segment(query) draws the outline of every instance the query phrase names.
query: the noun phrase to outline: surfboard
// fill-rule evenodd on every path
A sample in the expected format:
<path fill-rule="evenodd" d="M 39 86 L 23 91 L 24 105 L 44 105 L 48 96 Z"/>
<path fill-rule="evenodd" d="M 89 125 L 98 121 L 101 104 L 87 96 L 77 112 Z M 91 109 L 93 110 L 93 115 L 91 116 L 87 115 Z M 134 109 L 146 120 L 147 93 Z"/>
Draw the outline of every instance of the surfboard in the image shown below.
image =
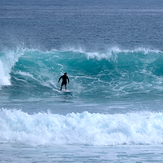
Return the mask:
<path fill-rule="evenodd" d="M 59 92 L 67 94 L 71 94 L 73 92 L 69 90 L 59 90 Z"/>

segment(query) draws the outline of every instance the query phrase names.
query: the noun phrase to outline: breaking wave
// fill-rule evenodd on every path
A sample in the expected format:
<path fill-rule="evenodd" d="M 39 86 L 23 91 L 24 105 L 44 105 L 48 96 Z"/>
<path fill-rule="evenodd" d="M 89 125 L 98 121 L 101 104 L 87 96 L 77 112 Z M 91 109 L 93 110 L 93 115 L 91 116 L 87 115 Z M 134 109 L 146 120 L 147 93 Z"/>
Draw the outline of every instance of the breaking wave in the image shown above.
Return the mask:
<path fill-rule="evenodd" d="M 58 78 L 65 72 L 67 72 L 71 81 L 69 88 L 81 98 L 98 98 L 100 94 L 101 99 L 106 99 L 111 96 L 113 97 L 139 95 L 141 96 L 145 94 L 156 95 L 161 96 L 163 89 L 163 64 L 162 66 L 163 58 L 163 52 L 157 50 L 153 50 L 141 48 L 133 50 L 122 50 L 118 48 L 112 48 L 104 52 L 87 52 L 80 49 L 76 50 L 74 49 L 62 50 L 41 51 L 33 49 L 27 49 L 12 51 L 5 51 L 1 52 L 0 61 L 1 72 L 0 83 L 4 91 L 13 92 L 18 92 L 23 95 L 36 96 L 39 94 L 51 94 L 58 90 L 59 86 L 57 82 Z"/>
<path fill-rule="evenodd" d="M 96 113 L 92 114 L 88 112 L 78 113 L 70 113 L 66 115 L 52 114 L 51 112 L 43 113 L 28 114 L 20 110 L 14 110 L 0 109 L 0 143 L 17 143 L 29 145 L 33 146 L 42 145 L 59 145 L 63 144 L 84 145 L 118 145 L 126 144 L 130 145 L 137 144 L 162 144 L 163 142 L 162 133 L 163 135 L 163 114 L 161 113 L 144 112 L 123 114 L 102 114 Z"/>

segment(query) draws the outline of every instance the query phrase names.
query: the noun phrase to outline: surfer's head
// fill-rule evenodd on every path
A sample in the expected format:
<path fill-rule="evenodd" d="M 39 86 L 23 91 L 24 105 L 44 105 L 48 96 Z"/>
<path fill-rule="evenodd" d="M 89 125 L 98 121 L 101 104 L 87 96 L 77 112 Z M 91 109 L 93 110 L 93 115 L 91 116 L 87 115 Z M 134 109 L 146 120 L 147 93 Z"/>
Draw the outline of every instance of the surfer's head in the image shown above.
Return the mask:
<path fill-rule="evenodd" d="M 66 71 L 64 74 L 65 75 L 67 75 Z"/>

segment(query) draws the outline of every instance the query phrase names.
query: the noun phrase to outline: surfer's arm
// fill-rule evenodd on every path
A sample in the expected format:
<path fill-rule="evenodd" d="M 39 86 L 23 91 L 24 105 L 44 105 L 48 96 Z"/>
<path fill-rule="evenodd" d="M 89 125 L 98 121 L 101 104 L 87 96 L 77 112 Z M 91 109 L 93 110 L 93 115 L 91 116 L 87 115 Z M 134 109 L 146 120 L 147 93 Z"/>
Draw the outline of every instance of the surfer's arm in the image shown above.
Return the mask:
<path fill-rule="evenodd" d="M 63 77 L 61 76 L 58 81 L 59 84 L 61 78 Z"/>

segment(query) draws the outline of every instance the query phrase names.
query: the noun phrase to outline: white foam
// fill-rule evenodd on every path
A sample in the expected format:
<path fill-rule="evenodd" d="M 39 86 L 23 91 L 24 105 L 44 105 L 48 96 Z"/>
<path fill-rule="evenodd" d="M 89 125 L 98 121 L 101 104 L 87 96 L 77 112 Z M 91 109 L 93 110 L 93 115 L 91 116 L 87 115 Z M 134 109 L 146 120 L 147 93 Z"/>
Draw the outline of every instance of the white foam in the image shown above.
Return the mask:
<path fill-rule="evenodd" d="M 45 113 L 39 113 L 30 115 L 20 110 L 14 110 L 0 109 L 0 143 L 6 142 L 10 142 L 26 144 L 34 146 L 37 145 L 43 145 L 66 144 L 76 144 L 99 145 L 129 144 L 162 144 L 163 140 L 163 113 L 142 112 L 138 113 L 122 114 L 102 114 L 96 113 L 92 114 L 87 112 L 79 113 L 70 113 L 66 115 L 53 114 L 49 112 Z"/>
<path fill-rule="evenodd" d="M 68 47 L 62 48 L 61 52 L 62 51 L 65 52 L 69 51 L 71 52 L 78 53 L 82 54 L 81 53 L 86 55 L 87 59 L 91 59 L 95 58 L 99 60 L 105 59 L 109 60 L 111 59 L 115 61 L 116 61 L 117 55 L 119 53 L 127 54 L 130 53 L 142 53 L 144 55 L 151 53 L 155 53 L 158 54 L 163 53 L 160 50 L 148 48 L 143 47 L 139 47 L 134 49 L 124 49 L 117 46 L 113 46 L 111 47 L 110 47 L 106 49 L 102 52 L 98 51 L 88 51 L 86 50 L 82 47 Z M 148 59 L 149 61 L 149 58 Z"/>
<path fill-rule="evenodd" d="M 0 57 L 0 75 L 1 73 L 0 78 L 0 87 L 6 85 L 11 85 L 10 79 L 11 77 L 10 75 L 12 67 L 13 67 L 18 60 L 21 55 L 23 55 L 24 51 L 23 49 L 17 49 L 14 51 L 8 51 L 8 50 L 1 52 L 2 55 Z"/>

